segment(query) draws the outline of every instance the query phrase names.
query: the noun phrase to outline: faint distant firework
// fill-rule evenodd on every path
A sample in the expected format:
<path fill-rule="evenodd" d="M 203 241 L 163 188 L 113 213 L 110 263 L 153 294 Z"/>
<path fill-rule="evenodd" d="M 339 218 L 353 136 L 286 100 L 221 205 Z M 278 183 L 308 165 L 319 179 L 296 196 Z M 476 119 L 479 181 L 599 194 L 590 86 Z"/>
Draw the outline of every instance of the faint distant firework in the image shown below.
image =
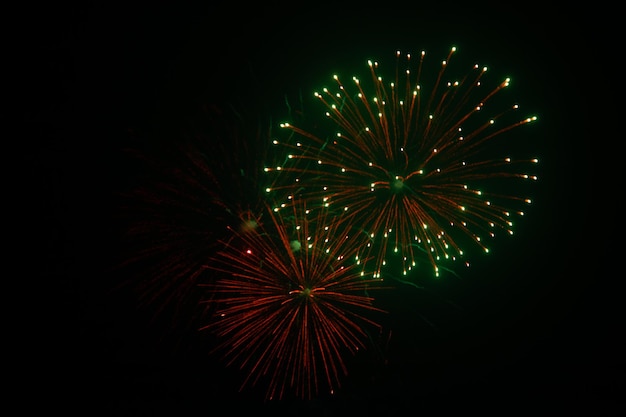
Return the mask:
<path fill-rule="evenodd" d="M 371 79 L 368 84 L 353 76 L 350 87 L 335 75 L 335 86 L 313 94 L 325 108 L 325 118 L 318 119 L 313 128 L 305 128 L 296 122 L 280 124 L 289 134 L 273 140 L 279 163 L 265 168 L 271 184 L 266 190 L 278 209 L 289 206 L 293 190 L 297 190 L 311 201 L 323 205 L 367 236 L 370 241 L 358 252 L 359 256 L 373 259 L 369 265 L 362 263 L 364 269 L 371 270 L 375 277 L 381 277 L 381 270 L 392 260 L 404 276 L 422 261 L 431 265 L 437 277 L 447 261 L 461 260 L 468 267 L 465 247 L 476 247 L 489 252 L 488 240 L 499 234 L 513 234 L 513 216 L 523 216 L 522 206 L 531 203 L 531 198 L 517 194 L 526 189 L 517 183 L 502 180 L 537 180 L 536 176 L 523 170 L 539 161 L 535 158 L 514 158 L 521 144 L 505 133 L 536 120 L 536 116 L 516 116 L 519 105 L 500 102 L 498 98 L 511 81 L 507 78 L 492 87 L 483 86 L 483 81 L 487 68 L 474 65 L 470 72 L 453 79 L 448 65 L 457 48 L 453 47 L 437 72 L 423 71 L 425 51 L 415 57 L 397 52 L 395 71 L 391 76 L 381 76 L 378 62 L 368 61 Z"/>
<path fill-rule="evenodd" d="M 226 226 L 243 229 L 255 226 L 251 220 L 240 223 L 244 213 L 253 213 L 261 209 L 263 195 L 256 180 L 262 168 L 263 150 L 261 144 L 267 144 L 267 134 L 261 125 L 230 109 L 207 106 L 194 119 L 195 126 L 178 127 L 176 131 L 163 133 L 137 132 L 138 139 L 126 149 L 132 169 L 137 172 L 119 194 L 118 219 L 120 237 L 119 258 L 116 268 L 124 278 L 118 287 L 130 289 L 137 295 L 139 306 L 154 312 L 154 317 L 167 318 L 173 329 L 190 326 L 195 319 L 205 315 L 199 308 L 206 308 L 206 291 L 199 291 L 198 281 L 206 271 L 206 259 L 219 249 L 218 241 L 226 235 Z"/>
<path fill-rule="evenodd" d="M 287 210 L 275 211 L 268 207 L 254 219 L 255 228 L 239 229 L 228 227 L 233 237 L 221 242 L 223 247 L 206 266 L 217 274 L 211 281 L 209 292 L 215 295 L 211 300 L 215 314 L 203 329 L 210 329 L 216 337 L 216 351 L 222 353 L 229 366 L 237 364 L 246 375 L 241 387 L 263 386 L 265 400 L 280 399 L 289 396 L 305 399 L 336 392 L 348 370 L 344 358 L 366 348 L 370 329 L 381 331 L 375 315 L 384 312 L 373 305 L 369 290 L 380 289 L 379 280 L 364 275 L 356 255 L 363 242 L 362 236 L 351 232 L 348 223 L 338 222 L 325 207 L 308 208 L 306 200 L 298 200 Z M 246 213 L 241 219 L 243 223 L 252 221 Z"/>

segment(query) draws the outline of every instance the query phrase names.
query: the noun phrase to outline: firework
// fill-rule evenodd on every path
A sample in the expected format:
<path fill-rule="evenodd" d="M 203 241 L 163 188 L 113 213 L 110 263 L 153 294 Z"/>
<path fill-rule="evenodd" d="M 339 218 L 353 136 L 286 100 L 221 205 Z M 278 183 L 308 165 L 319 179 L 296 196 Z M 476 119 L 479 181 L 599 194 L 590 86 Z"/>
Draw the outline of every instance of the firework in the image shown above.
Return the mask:
<path fill-rule="evenodd" d="M 351 235 L 346 224 L 337 222 L 324 207 L 308 210 L 305 200 L 301 200 L 279 213 L 268 206 L 262 216 L 255 219 L 256 228 L 244 230 L 229 228 L 234 237 L 223 244 L 224 248 L 206 266 L 222 276 L 211 285 L 210 291 L 216 295 L 211 302 L 217 304 L 215 317 L 204 329 L 212 329 L 218 340 L 216 351 L 222 351 L 229 366 L 236 363 L 247 373 L 241 387 L 266 385 L 266 399 L 279 399 L 288 394 L 305 399 L 311 398 L 322 392 L 335 393 L 348 370 L 343 358 L 365 348 L 369 329 L 381 328 L 372 318 L 372 313 L 383 311 L 375 307 L 367 291 L 377 287 L 379 280 L 364 275 L 356 255 L 363 242 L 358 234 Z"/>
<path fill-rule="evenodd" d="M 255 227 L 251 213 L 261 209 L 260 193 L 256 181 L 257 174 L 261 172 L 263 152 L 254 146 L 268 142 L 260 125 L 250 124 L 244 116 L 215 107 L 207 107 L 189 130 L 181 129 L 165 140 L 156 135 L 147 138 L 151 144 L 164 143 L 161 147 L 137 146 L 129 149 L 133 165 L 140 168 L 135 182 L 121 193 L 120 206 L 123 248 L 121 252 L 122 260 L 115 266 L 126 273 L 126 280 L 119 286 L 132 289 L 137 293 L 140 307 L 152 307 L 157 317 L 167 310 L 171 320 L 177 328 L 194 316 L 203 316 L 202 311 L 193 311 L 201 305 L 200 301 L 206 294 L 198 291 L 198 279 L 204 274 L 207 257 L 218 249 L 218 240 L 224 237 L 224 223 L 243 230 Z"/>
<path fill-rule="evenodd" d="M 351 85 L 344 84 L 340 77 L 334 76 L 335 86 L 313 94 L 325 108 L 325 118 L 316 122 L 315 128 L 307 129 L 293 122 L 280 125 L 288 132 L 287 137 L 273 139 L 282 163 L 264 169 L 271 177 L 267 191 L 280 207 L 288 205 L 292 190 L 297 189 L 314 203 L 324 205 L 368 236 L 369 241 L 359 253 L 364 257 L 372 257 L 371 269 L 377 278 L 390 258 L 401 260 L 401 272 L 405 275 L 422 260 L 431 265 L 437 277 L 444 261 L 459 261 L 468 266 L 464 247 L 476 247 L 488 253 L 487 239 L 502 233 L 513 234 L 513 215 L 523 216 L 522 208 L 531 200 L 510 192 L 516 185 L 501 182 L 508 179 L 537 180 L 537 176 L 520 171 L 538 160 L 534 158 L 515 159 L 506 153 L 513 150 L 513 142 L 502 142 L 511 136 L 503 133 L 536 120 L 536 116 L 518 117 L 518 105 L 502 105 L 498 99 L 511 80 L 507 78 L 491 88 L 483 85 L 487 68 L 476 65 L 467 73 L 455 79 L 450 78 L 450 60 L 457 49 L 453 47 L 439 69 L 432 74 L 423 70 L 425 52 L 416 58 L 397 52 L 395 73 L 388 78 L 382 77 L 378 62 L 368 61 L 371 79 L 369 84 L 353 76 Z"/>

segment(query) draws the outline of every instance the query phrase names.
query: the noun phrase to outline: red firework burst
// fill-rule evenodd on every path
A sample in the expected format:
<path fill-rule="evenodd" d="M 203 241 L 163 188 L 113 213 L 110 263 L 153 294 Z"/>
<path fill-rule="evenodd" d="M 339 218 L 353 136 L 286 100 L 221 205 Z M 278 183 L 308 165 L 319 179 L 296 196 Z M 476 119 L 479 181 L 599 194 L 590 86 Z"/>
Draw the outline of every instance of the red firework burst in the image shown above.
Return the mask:
<path fill-rule="evenodd" d="M 344 355 L 353 354 L 366 347 L 367 328 L 372 326 L 372 330 L 381 327 L 371 317 L 371 312 L 383 312 L 373 305 L 367 290 L 377 287 L 379 281 L 365 276 L 359 267 L 358 250 L 362 245 L 360 235 L 350 235 L 348 225 L 337 222 L 324 207 L 308 211 L 305 201 L 300 201 L 279 214 L 268 206 L 262 216 L 255 219 L 257 227 L 244 230 L 231 229 L 233 236 L 207 267 L 226 275 L 209 284 L 216 296 L 211 302 L 217 306 L 214 320 L 203 329 L 213 329 L 219 340 L 217 349 L 223 352 L 228 364 L 238 363 L 247 374 L 241 387 L 258 385 L 262 381 L 267 384 L 266 399 L 279 399 L 289 392 L 300 398 L 310 398 L 326 390 L 331 393 L 341 386 L 341 380 L 347 372 Z M 242 221 L 251 219 L 242 217 Z"/>
<path fill-rule="evenodd" d="M 449 62 L 457 48 L 452 48 L 435 77 L 427 82 L 428 74 L 422 71 L 425 53 L 420 54 L 415 72 L 411 55 L 396 54 L 396 73 L 388 80 L 380 75 L 378 62 L 368 61 L 372 83 L 367 88 L 354 76 L 352 87 L 348 87 L 335 75 L 336 89 L 325 89 L 315 95 L 326 109 L 327 126 L 316 131 L 290 123 L 280 125 L 291 133 L 287 138 L 273 140 L 285 163 L 264 169 L 272 175 L 268 192 L 281 204 L 288 204 L 288 197 L 294 185 L 311 200 L 325 205 L 366 234 L 371 241 L 359 252 L 363 257 L 372 254 L 374 276 L 378 277 L 389 256 L 395 254 L 400 258 L 404 275 L 416 266 L 418 259 L 428 260 L 437 275 L 444 260 L 456 260 L 464 254 L 464 245 L 477 246 L 488 253 L 485 237 L 495 237 L 499 230 L 512 235 L 512 214 L 522 215 L 521 206 L 531 200 L 511 193 L 511 184 L 501 184 L 502 179 L 526 179 L 537 180 L 536 176 L 518 171 L 520 165 L 536 163 L 536 158 L 513 159 L 508 153 L 514 144 L 495 141 L 511 129 L 533 122 L 537 117 L 515 117 L 518 105 L 501 105 L 495 98 L 511 82 L 508 78 L 491 88 L 482 86 L 486 68 L 475 65 L 469 73 L 449 80 Z"/>

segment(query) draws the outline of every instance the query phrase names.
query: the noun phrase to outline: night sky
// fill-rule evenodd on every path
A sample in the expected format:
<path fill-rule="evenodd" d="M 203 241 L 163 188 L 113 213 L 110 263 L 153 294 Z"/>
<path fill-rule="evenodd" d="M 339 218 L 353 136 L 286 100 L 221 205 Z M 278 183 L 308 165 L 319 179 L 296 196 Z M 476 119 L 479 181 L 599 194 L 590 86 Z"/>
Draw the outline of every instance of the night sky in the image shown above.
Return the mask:
<path fill-rule="evenodd" d="M 22 129 L 32 140 L 23 141 L 24 177 L 33 182 L 21 203 L 35 212 L 27 220 L 31 261 L 24 267 L 37 278 L 34 322 L 27 333 L 36 333 L 34 354 L 31 394 L 46 393 L 51 411 L 89 415 L 130 416 L 171 415 L 237 415 L 245 412 L 272 413 L 276 416 L 364 416 L 441 415 L 462 412 L 495 415 L 565 415 L 582 408 L 585 415 L 615 415 L 626 412 L 624 388 L 626 365 L 618 335 L 623 331 L 621 297 L 612 267 L 617 249 L 608 249 L 604 239 L 610 215 L 591 203 L 599 193 L 598 143 L 606 136 L 598 124 L 598 89 L 605 81 L 598 68 L 604 54 L 582 22 L 593 20 L 581 11 L 565 16 L 530 3 L 506 10 L 485 3 L 397 6 L 385 1 L 376 9 L 363 3 L 352 8 L 319 4 L 282 7 L 208 4 L 141 8 L 114 7 L 105 3 L 28 13 L 28 42 L 19 60 L 24 78 Z M 532 193 L 534 202 L 518 225 L 516 235 L 494 243 L 492 253 L 475 259 L 471 269 L 461 271 L 461 279 L 448 276 L 420 291 L 412 287 L 382 295 L 380 301 L 391 313 L 387 321 L 394 334 L 382 348 L 347 360 L 350 371 L 343 390 L 331 398 L 263 403 L 260 390 L 238 391 L 241 375 L 210 354 L 211 337 L 200 333 L 185 308 L 167 308 L 155 316 L 158 305 L 137 308 L 138 293 L 127 287 L 111 292 L 117 284 L 132 282 L 141 271 L 115 268 L 126 255 L 120 234 L 128 224 L 120 220 L 120 195 L 146 178 L 123 150 L 133 148 L 169 162 L 166 149 L 190 131 L 203 133 L 203 108 L 235 109 L 251 123 L 273 123 L 285 116 L 285 96 L 293 98 L 330 83 L 333 72 L 366 74 L 366 59 L 393 62 L 394 51 L 429 51 L 433 60 L 442 60 L 452 44 L 458 46 L 458 61 L 483 63 L 500 76 L 512 76 L 511 95 L 539 119 L 527 141 L 541 161 Z"/>

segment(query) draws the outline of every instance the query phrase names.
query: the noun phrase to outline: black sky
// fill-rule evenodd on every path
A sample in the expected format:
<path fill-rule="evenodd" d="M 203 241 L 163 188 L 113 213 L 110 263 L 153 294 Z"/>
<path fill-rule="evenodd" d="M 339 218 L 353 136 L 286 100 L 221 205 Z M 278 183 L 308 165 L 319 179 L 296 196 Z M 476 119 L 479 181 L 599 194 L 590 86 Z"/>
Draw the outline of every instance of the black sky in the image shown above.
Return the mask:
<path fill-rule="evenodd" d="M 28 14 L 27 47 L 20 53 L 24 85 L 22 121 L 30 140 L 24 142 L 25 178 L 33 182 L 24 205 L 39 212 L 28 223 L 38 237 L 30 254 L 37 259 L 37 296 L 46 333 L 35 346 L 48 353 L 37 356 L 36 389 L 55 393 L 53 406 L 87 415 L 134 416 L 153 415 L 217 415 L 267 411 L 277 415 L 405 415 L 408 410 L 427 415 L 447 415 L 451 410 L 496 415 L 564 415 L 581 408 L 589 415 L 615 415 L 626 410 L 623 394 L 626 365 L 618 335 L 623 331 L 616 272 L 609 268 L 609 254 L 601 256 L 606 218 L 599 214 L 593 198 L 599 193 L 597 149 L 601 130 L 597 126 L 597 87 L 605 82 L 596 67 L 603 55 L 595 35 L 584 29 L 596 15 L 571 11 L 549 11 L 538 4 L 521 4 L 506 9 L 486 3 L 400 6 L 387 2 L 376 7 L 358 3 L 354 8 L 316 3 L 278 8 L 240 3 L 138 7 L 99 5 L 43 10 Z M 237 373 L 206 354 L 206 339 L 179 329 L 163 334 L 147 319 L 151 311 L 136 311 L 132 294 L 109 295 L 104 289 L 127 278 L 109 272 L 118 257 L 116 193 L 132 185 L 136 172 L 121 152 L 134 132 L 161 145 L 195 122 L 201 105 L 233 106 L 253 115 L 281 117 L 285 97 L 317 88 L 346 66 L 353 70 L 370 58 L 392 58 L 394 50 L 429 51 L 442 57 L 451 44 L 459 48 L 459 61 L 475 60 L 514 80 L 513 90 L 526 109 L 540 115 L 531 140 L 542 162 L 534 202 L 514 239 L 503 241 L 463 279 L 434 283 L 431 294 L 408 289 L 392 301 L 394 334 L 387 354 L 388 366 L 374 365 L 358 357 L 344 391 L 332 399 L 262 405 L 254 393 L 237 394 Z"/>

